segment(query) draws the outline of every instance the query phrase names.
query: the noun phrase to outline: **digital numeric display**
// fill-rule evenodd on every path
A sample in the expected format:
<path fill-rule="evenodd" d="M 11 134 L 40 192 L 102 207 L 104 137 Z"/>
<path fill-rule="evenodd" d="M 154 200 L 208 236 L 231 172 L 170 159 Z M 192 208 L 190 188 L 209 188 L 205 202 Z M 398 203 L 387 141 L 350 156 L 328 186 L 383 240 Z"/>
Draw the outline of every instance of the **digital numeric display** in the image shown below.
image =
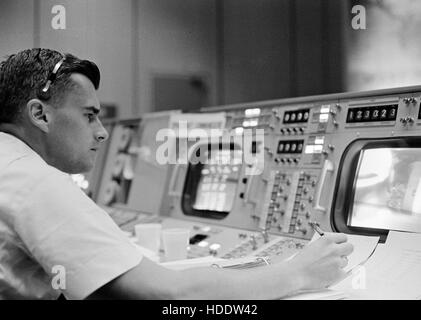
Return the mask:
<path fill-rule="evenodd" d="M 349 108 L 348 110 L 346 122 L 349 123 L 372 122 L 379 121 L 391 121 L 396 120 L 397 116 L 398 104 L 392 105 L 375 106 L 363 107 L 359 107 Z"/>

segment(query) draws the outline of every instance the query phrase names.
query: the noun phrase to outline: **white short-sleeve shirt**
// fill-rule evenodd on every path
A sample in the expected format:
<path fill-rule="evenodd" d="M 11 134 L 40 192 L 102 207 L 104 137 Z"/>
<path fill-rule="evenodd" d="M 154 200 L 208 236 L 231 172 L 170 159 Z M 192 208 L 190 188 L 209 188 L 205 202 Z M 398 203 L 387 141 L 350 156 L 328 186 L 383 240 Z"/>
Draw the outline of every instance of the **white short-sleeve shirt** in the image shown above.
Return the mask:
<path fill-rule="evenodd" d="M 139 264 L 142 258 L 142 254 L 106 213 L 81 191 L 69 175 L 49 165 L 25 143 L 12 135 L 0 132 L 0 299 L 56 299 L 62 292 L 67 299 L 83 299 L 105 284 Z"/>

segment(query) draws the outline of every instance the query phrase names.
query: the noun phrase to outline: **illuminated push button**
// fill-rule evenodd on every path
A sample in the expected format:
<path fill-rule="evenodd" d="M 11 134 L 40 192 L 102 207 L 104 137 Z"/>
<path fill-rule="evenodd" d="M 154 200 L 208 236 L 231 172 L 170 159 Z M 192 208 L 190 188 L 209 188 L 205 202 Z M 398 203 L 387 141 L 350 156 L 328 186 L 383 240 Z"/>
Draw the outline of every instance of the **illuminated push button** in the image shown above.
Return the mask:
<path fill-rule="evenodd" d="M 198 246 L 204 248 L 208 246 L 210 244 L 208 242 L 203 240 L 204 241 L 200 241 L 198 244 Z"/>
<path fill-rule="evenodd" d="M 306 122 L 307 121 L 309 117 L 309 113 L 307 110 L 305 113 L 304 111 L 303 118 Z"/>
<path fill-rule="evenodd" d="M 296 143 L 292 143 L 291 146 L 291 152 L 295 152 L 297 149 L 297 144 Z"/>
<path fill-rule="evenodd" d="M 296 114 L 294 111 L 291 115 L 291 122 L 294 122 L 296 119 Z"/>
<path fill-rule="evenodd" d="M 302 112 L 298 112 L 297 116 L 297 120 L 300 121 L 303 119 L 303 116 Z"/>
<path fill-rule="evenodd" d="M 285 152 L 289 152 L 290 151 L 291 145 L 288 143 L 285 144 L 285 150 L 284 148 Z"/>

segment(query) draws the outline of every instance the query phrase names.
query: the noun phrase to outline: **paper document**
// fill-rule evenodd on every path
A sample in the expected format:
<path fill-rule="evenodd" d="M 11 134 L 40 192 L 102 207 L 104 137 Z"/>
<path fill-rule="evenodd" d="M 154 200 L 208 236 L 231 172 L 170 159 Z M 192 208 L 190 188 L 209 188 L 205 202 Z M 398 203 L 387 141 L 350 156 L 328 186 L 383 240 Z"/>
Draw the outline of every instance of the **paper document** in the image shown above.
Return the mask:
<path fill-rule="evenodd" d="M 363 266 L 356 272 L 340 283 L 334 286 L 333 289 L 346 292 L 351 299 L 421 299 L 421 234 L 390 231 L 386 243 L 378 246 L 375 252 Z"/>

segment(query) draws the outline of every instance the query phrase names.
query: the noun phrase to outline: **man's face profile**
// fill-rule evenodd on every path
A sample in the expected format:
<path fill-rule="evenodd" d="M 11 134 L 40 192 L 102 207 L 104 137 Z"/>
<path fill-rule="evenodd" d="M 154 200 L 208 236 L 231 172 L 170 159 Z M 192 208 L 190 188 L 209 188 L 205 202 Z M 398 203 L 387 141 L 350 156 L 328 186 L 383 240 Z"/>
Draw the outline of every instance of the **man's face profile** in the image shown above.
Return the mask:
<path fill-rule="evenodd" d="M 65 172 L 72 174 L 86 172 L 92 169 L 100 143 L 108 138 L 108 134 L 97 117 L 100 109 L 100 104 L 94 87 L 91 81 L 84 75 L 77 73 L 73 73 L 70 78 L 74 82 L 65 94 L 62 102 L 53 108 L 51 112 L 51 121 L 47 135 L 47 151 L 49 164 Z"/>

